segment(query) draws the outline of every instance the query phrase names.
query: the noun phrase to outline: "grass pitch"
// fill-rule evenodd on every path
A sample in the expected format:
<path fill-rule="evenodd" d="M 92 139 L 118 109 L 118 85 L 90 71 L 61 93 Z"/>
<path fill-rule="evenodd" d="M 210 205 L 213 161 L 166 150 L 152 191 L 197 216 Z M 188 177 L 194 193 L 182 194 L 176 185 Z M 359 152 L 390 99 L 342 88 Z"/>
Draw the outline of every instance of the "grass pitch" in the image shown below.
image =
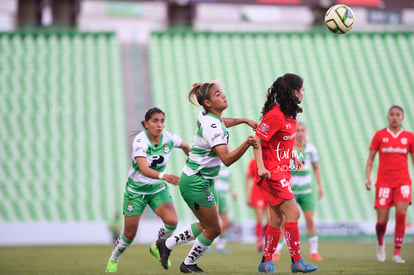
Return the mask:
<path fill-rule="evenodd" d="M 0 274 L 104 274 L 106 263 L 112 250 L 112 245 L 104 245 L 100 246 L 47 246 L 25 247 L 0 247 Z M 364 243 L 353 241 L 346 242 L 320 241 L 320 253 L 323 258 L 322 262 L 312 262 L 320 268 L 314 274 L 373 274 L 377 275 L 382 274 L 386 275 L 393 274 L 414 274 L 414 243 L 405 243 L 402 252 L 402 257 L 406 260 L 406 264 L 397 264 L 390 262 L 393 250 L 391 242 L 387 244 L 387 260 L 383 264 L 376 261 L 375 253 L 376 247 L 375 243 Z M 257 253 L 254 245 L 229 244 L 228 248 L 233 254 L 216 254 L 214 248 L 212 253 L 204 255 L 199 261 L 199 266 L 209 274 L 264 274 L 257 272 L 257 266 L 261 258 L 261 254 Z M 175 248 L 171 255 L 172 267 L 168 270 L 164 270 L 153 256 L 149 255 L 149 245 L 141 245 L 133 244 L 122 257 L 118 269 L 118 274 L 180 274 L 179 267 L 190 248 L 189 244 Z M 285 245 L 280 259 L 276 264 L 277 274 L 291 274 L 289 254 Z M 309 260 L 309 252 L 307 243 L 303 241 L 302 254 L 305 260 Z"/>

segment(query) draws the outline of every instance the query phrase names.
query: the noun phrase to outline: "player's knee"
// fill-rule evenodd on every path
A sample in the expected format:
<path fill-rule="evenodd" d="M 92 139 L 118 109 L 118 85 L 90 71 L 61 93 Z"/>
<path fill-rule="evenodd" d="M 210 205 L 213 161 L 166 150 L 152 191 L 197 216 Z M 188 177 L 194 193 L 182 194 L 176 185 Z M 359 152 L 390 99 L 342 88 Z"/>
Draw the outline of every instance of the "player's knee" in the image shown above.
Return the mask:
<path fill-rule="evenodd" d="M 178 219 L 177 217 L 169 216 L 170 217 L 165 217 L 163 220 L 164 223 L 169 225 L 172 226 L 176 226 L 178 223 Z"/>
<path fill-rule="evenodd" d="M 219 224 L 218 226 L 214 226 L 210 228 L 211 229 L 206 231 L 209 231 L 211 237 L 214 238 L 218 237 L 221 233 L 221 228 Z"/>
<path fill-rule="evenodd" d="M 135 238 L 137 230 L 133 231 L 135 230 L 124 230 L 124 236 L 130 240 L 133 240 Z"/>

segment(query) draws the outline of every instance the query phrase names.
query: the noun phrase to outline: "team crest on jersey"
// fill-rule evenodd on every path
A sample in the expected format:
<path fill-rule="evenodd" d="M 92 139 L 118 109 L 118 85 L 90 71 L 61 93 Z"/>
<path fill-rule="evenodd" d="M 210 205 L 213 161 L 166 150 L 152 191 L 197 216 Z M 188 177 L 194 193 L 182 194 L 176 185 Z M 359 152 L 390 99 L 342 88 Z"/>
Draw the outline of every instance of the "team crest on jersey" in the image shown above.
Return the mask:
<path fill-rule="evenodd" d="M 401 144 L 406 145 L 408 141 L 407 142 L 407 138 L 401 138 Z"/>
<path fill-rule="evenodd" d="M 127 209 L 130 213 L 131 212 L 135 209 L 134 208 L 131 202 L 129 203 L 128 204 Z"/>
<path fill-rule="evenodd" d="M 170 149 L 167 143 L 166 145 L 165 143 L 164 147 L 163 152 L 164 150 L 164 153 L 168 154 L 170 151 Z"/>
<path fill-rule="evenodd" d="M 267 134 L 270 129 L 270 126 L 264 123 L 263 122 L 260 126 L 261 129 L 260 129 L 262 133 Z"/>

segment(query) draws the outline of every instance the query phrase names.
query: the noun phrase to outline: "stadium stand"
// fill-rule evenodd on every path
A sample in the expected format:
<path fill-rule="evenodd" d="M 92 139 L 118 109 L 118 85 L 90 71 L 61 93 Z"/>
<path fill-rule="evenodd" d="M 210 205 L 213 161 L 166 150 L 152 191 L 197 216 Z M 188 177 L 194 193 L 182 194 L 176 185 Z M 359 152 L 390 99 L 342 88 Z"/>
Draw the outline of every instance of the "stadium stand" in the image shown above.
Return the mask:
<path fill-rule="evenodd" d="M 414 130 L 414 111 L 411 107 L 414 100 L 412 73 L 414 69 L 414 43 L 413 32 L 392 32 L 378 33 L 355 32 L 344 35 L 335 35 L 325 32 L 302 32 L 262 33 L 240 32 L 236 33 L 218 32 L 167 31 L 153 33 L 149 45 L 149 56 L 154 104 L 164 109 L 167 114 L 167 128 L 180 134 L 185 140 L 192 143 L 197 110 L 186 99 L 193 82 L 217 80 L 223 84 L 230 106 L 224 116 L 246 117 L 258 120 L 267 89 L 277 77 L 287 72 L 293 72 L 303 76 L 305 83 L 304 113 L 297 118 L 305 122 L 309 129 L 309 138 L 319 149 L 320 164 L 326 197 L 318 203 L 316 217 L 317 221 L 336 222 L 356 222 L 376 219 L 373 207 L 373 192 L 366 192 L 364 187 L 365 177 L 364 172 L 369 143 L 375 131 L 387 126 L 386 113 L 391 104 L 399 104 L 406 108 L 406 129 Z M 233 186 L 240 194 L 244 194 L 245 168 L 252 152 L 233 166 Z M 251 133 L 245 126 L 230 128 L 230 146 L 235 147 Z M 238 221 L 250 219 L 243 197 L 233 203 L 233 216 Z M 185 161 L 184 157 L 174 155 L 170 168 L 175 171 L 180 171 Z M 178 210 L 186 208 L 177 191 L 173 189 Z M 414 220 L 413 212 L 409 211 L 408 220 Z M 181 213 L 187 219 L 191 219 L 191 213 Z"/>
<path fill-rule="evenodd" d="M 0 33 L 0 113 L 2 129 L 0 133 L 0 152 L 2 156 L 0 168 L 0 220 L 7 223 L 48 221 L 52 222 L 109 220 L 121 204 L 122 183 L 125 179 L 128 166 L 127 159 L 126 124 L 121 76 L 121 62 L 119 45 L 113 33 L 81 33 L 73 31 L 21 31 Z"/>

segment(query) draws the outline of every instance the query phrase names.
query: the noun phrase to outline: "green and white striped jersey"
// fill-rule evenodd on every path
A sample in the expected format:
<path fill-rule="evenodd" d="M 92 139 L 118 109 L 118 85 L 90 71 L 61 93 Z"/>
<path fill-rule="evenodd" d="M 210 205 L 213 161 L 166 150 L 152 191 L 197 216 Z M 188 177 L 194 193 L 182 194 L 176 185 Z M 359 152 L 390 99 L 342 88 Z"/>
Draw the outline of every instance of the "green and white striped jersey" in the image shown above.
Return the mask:
<path fill-rule="evenodd" d="M 227 129 L 222 120 L 218 117 L 212 114 L 201 111 L 198 116 L 197 123 L 198 128 L 197 129 L 192 148 L 183 171 L 186 175 L 190 176 L 199 173 L 206 179 L 212 179 L 217 177 L 222 162 L 213 149 L 216 145 L 228 144 L 229 136 Z"/>
<path fill-rule="evenodd" d="M 303 163 L 304 167 L 303 171 L 298 171 L 294 169 L 293 161 L 291 161 L 292 166 L 291 167 L 291 173 L 292 175 L 291 182 L 293 186 L 292 190 L 295 195 L 300 194 L 312 193 L 311 187 L 312 179 L 311 173 L 312 167 L 312 163 L 318 162 L 318 155 L 316 147 L 310 143 L 307 142 L 303 151 L 297 151 L 295 148 L 293 154 Z"/>
<path fill-rule="evenodd" d="M 169 158 L 169 156 L 173 148 L 181 146 L 183 141 L 181 137 L 173 133 L 165 131 L 162 132 L 159 144 L 155 147 L 149 138 L 146 129 L 135 136 L 132 145 L 132 152 L 131 157 L 132 165 L 129 170 L 127 186 L 128 190 L 134 193 L 143 194 L 153 194 L 159 192 L 165 188 L 165 181 L 144 176 L 140 171 L 135 159 L 137 157 L 145 157 L 147 160 L 150 168 L 160 172 L 165 171 Z"/>

